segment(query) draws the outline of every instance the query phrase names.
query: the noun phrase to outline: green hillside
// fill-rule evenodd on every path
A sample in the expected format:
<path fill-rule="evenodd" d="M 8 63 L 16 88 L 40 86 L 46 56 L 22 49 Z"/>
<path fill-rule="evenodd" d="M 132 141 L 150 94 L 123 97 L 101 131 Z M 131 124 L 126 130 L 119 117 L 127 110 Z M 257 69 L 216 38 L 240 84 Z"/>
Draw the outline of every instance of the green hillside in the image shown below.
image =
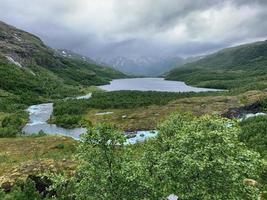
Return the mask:
<path fill-rule="evenodd" d="M 236 89 L 240 90 L 261 89 L 267 87 L 267 41 L 261 41 L 263 42 L 258 42 L 225 49 L 218 52 L 210 55 L 198 61 L 186 64 L 183 66 L 175 69 L 171 71 L 166 75 L 166 79 L 173 80 L 179 80 L 184 81 L 189 84 L 197 86 L 214 88 L 227 89 Z"/>
<path fill-rule="evenodd" d="M 104 84 L 108 83 L 111 79 L 124 77 L 125 75 L 111 68 L 101 66 L 77 59 L 66 58 L 62 56 L 56 55 L 54 50 L 48 47 L 37 37 L 29 33 L 17 29 L 2 22 L 0 22 L 0 73 L 1 77 L 0 84 L 0 89 L 19 95 L 27 93 L 34 95 L 48 97 L 57 97 L 73 95 L 77 90 L 72 87 L 79 86 L 87 86 Z"/>

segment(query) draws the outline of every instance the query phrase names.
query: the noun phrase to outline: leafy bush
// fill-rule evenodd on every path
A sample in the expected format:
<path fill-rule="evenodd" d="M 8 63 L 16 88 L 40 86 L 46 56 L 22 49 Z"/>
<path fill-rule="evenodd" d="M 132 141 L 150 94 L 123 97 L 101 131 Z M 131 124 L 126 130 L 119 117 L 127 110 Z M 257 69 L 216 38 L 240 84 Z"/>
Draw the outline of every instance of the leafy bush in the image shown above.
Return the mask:
<path fill-rule="evenodd" d="M 267 116 L 259 116 L 257 117 L 249 118 L 245 120 L 240 123 L 241 129 L 242 130 L 239 136 L 240 141 L 244 142 L 247 146 L 259 152 L 260 152 L 263 157 L 267 158 Z"/>
<path fill-rule="evenodd" d="M 59 144 L 55 146 L 57 147 L 55 148 L 60 149 L 64 149 L 65 145 L 62 143 Z"/>
<path fill-rule="evenodd" d="M 26 182 L 21 185 L 17 185 L 12 188 L 11 192 L 7 193 L 3 192 L 0 188 L 0 199 L 3 200 L 41 200 L 41 196 L 37 191 L 35 187 L 35 183 L 29 179 Z"/>
<path fill-rule="evenodd" d="M 80 125 L 80 124 L 82 117 L 79 115 L 70 115 L 66 114 L 68 115 L 63 115 L 57 116 L 53 118 L 52 122 L 62 127 L 67 128 L 73 128 Z"/>
<path fill-rule="evenodd" d="M 145 143 L 138 155 L 133 154 L 131 146 L 123 146 L 124 139 L 122 134 L 113 127 L 108 125 L 99 125 L 94 128 L 89 129 L 88 133 L 84 136 L 84 141 L 80 146 L 79 158 L 83 160 L 82 164 L 78 171 L 76 193 L 78 199 L 117 199 L 119 198 L 132 200 L 143 199 L 164 199 L 170 194 L 175 193 L 182 199 L 188 200 L 193 199 L 256 199 L 259 194 L 259 188 L 242 184 L 245 178 L 259 180 L 261 162 L 259 154 L 249 150 L 243 144 L 239 142 L 238 137 L 240 130 L 234 122 L 216 117 L 203 116 L 199 118 L 188 115 L 180 115 L 178 114 L 173 116 L 159 127 L 159 134 L 157 138 L 149 142 Z M 234 125 L 231 128 L 225 125 L 230 122 Z"/>
<path fill-rule="evenodd" d="M 26 124 L 28 115 L 27 114 L 26 112 L 17 112 L 19 113 L 12 114 L 5 117 L 2 121 L 0 128 L 0 138 L 3 137 L 14 137 L 19 134 L 21 133 L 21 128 Z"/>
<path fill-rule="evenodd" d="M 157 147 L 159 156 L 157 157 L 151 153 L 149 157 L 151 165 L 155 160 L 159 160 L 159 164 L 155 171 L 158 168 L 164 170 L 159 172 L 161 176 L 154 175 L 158 182 L 163 179 L 165 183 L 163 188 L 171 193 L 175 191 L 179 195 L 181 199 L 255 199 L 258 194 L 257 189 L 248 186 L 244 186 L 242 182 L 245 178 L 259 179 L 260 168 L 261 164 L 260 159 L 258 154 L 249 150 L 237 140 L 240 132 L 234 122 L 222 119 L 218 117 L 204 116 L 199 118 L 189 115 L 180 115 L 178 114 L 173 116 L 159 127 L 160 133 L 158 139 Z M 231 128 L 226 126 L 230 122 L 234 124 Z"/>

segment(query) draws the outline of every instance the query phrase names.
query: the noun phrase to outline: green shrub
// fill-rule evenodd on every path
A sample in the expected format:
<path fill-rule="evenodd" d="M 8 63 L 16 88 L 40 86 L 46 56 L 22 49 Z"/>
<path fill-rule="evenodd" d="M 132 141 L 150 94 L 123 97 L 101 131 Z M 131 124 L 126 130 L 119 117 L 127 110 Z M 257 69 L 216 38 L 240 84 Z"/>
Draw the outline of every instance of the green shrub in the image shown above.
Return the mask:
<path fill-rule="evenodd" d="M 247 146 L 259 152 L 263 157 L 267 158 L 267 116 L 260 116 L 251 118 L 245 120 L 240 123 L 241 129 L 242 130 L 239 136 L 240 141 L 244 142 Z"/>
<path fill-rule="evenodd" d="M 64 149 L 65 147 L 66 146 L 62 143 L 58 144 L 56 146 L 57 149 Z"/>
<path fill-rule="evenodd" d="M 14 137 L 22 132 L 21 131 L 21 130 L 25 124 L 26 124 L 28 115 L 26 112 L 22 111 L 23 112 L 17 112 L 9 115 L 5 117 L 2 121 L 0 128 L 0 137 Z"/>

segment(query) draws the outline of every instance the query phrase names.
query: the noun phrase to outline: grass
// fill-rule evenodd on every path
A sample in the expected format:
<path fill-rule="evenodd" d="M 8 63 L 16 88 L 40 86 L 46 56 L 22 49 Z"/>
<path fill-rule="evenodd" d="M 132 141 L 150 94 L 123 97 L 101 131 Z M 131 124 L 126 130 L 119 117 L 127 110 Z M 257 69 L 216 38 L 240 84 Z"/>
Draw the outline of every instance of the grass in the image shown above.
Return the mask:
<path fill-rule="evenodd" d="M 0 185 L 4 182 L 13 182 L 19 178 L 26 178 L 28 174 L 36 174 L 49 171 L 58 171 L 56 170 L 62 171 L 66 170 L 70 172 L 75 169 L 76 164 L 75 163 L 73 156 L 76 150 L 77 143 L 78 142 L 70 138 L 54 136 L 44 136 L 40 137 L 26 137 L 8 138 L 4 138 L 0 139 Z"/>

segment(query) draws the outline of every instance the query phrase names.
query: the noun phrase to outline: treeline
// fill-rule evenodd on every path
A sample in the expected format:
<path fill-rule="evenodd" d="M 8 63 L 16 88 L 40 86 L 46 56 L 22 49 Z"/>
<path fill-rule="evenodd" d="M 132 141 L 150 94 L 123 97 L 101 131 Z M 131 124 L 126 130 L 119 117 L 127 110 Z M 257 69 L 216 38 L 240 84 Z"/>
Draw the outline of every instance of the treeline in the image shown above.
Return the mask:
<path fill-rule="evenodd" d="M 97 93 L 92 96 L 88 103 L 89 103 L 90 107 L 95 108 L 101 109 L 122 108 L 130 108 L 143 107 L 153 105 L 164 105 L 173 100 L 190 97 L 203 95 L 207 95 L 210 93 L 202 93 L 200 94 L 192 92 L 184 93 L 168 92 L 144 91 L 115 91 L 113 92 Z"/>
<path fill-rule="evenodd" d="M 113 126 L 106 124 L 100 124 L 94 127 L 88 127 L 88 132 L 83 137 L 83 142 L 80 143 L 77 157 L 80 164 L 74 176 L 70 177 L 60 174 L 50 174 L 51 183 L 48 189 L 42 189 L 42 193 L 34 193 L 34 185 L 28 181 L 25 187 L 16 187 L 9 193 L 2 193 L 2 199 L 6 200 L 15 194 L 30 199 L 64 199 L 68 200 L 101 199 L 108 199 L 115 200 L 119 199 L 132 200 L 149 199 L 147 200 L 164 199 L 172 193 L 185 200 L 198 199 L 257 199 L 260 193 L 264 194 L 264 170 L 266 166 L 260 154 L 250 149 L 239 141 L 242 131 L 236 122 L 218 117 L 207 116 L 197 117 L 190 115 L 175 114 L 158 127 L 159 133 L 157 137 L 146 142 L 134 145 L 124 145 L 125 139 L 124 135 Z"/>
<path fill-rule="evenodd" d="M 116 91 L 112 92 L 108 92 L 94 93 L 90 99 L 86 100 L 75 100 L 73 99 L 56 101 L 54 105 L 53 117 L 50 123 L 55 123 L 63 127 L 68 128 L 72 128 L 81 125 L 82 121 L 82 115 L 86 112 L 91 108 L 102 109 L 125 108 L 132 108 L 143 107 L 153 105 L 164 105 L 168 103 L 173 100 L 177 100 L 177 99 L 197 96 L 214 95 L 214 92 L 200 93 L 189 92 L 189 93 L 162 92 L 148 91 L 144 92 L 140 91 Z"/>

